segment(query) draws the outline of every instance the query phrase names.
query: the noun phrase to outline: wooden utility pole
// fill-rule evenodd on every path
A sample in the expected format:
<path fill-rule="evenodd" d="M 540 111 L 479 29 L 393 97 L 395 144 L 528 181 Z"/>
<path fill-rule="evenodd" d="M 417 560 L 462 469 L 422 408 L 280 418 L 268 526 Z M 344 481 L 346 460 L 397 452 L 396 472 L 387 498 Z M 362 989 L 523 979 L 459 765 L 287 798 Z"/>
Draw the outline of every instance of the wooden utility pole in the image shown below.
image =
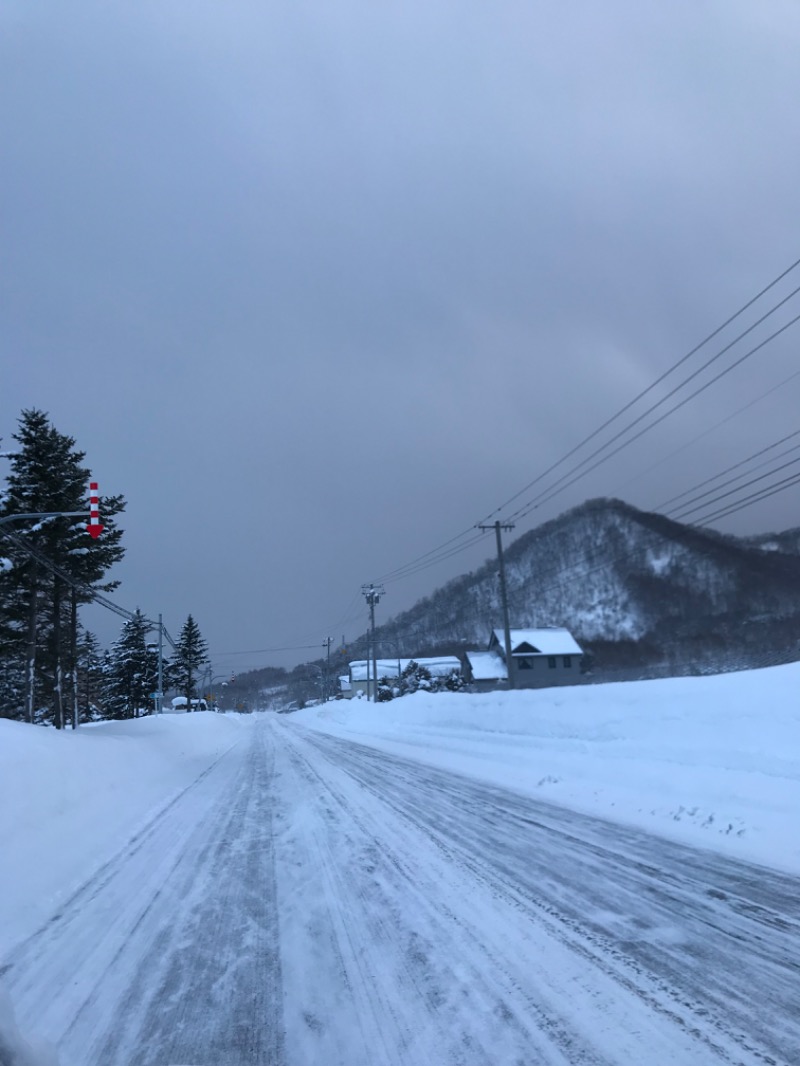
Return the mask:
<path fill-rule="evenodd" d="M 507 670 L 508 688 L 515 689 L 515 682 L 511 650 L 510 626 L 507 591 L 502 543 L 501 530 L 510 531 L 514 529 L 514 524 L 503 524 L 498 520 L 490 526 L 486 525 L 480 525 L 476 527 L 483 531 L 495 530 L 498 557 L 504 629 L 505 654 Z"/>
<path fill-rule="evenodd" d="M 330 651 L 333 638 L 329 636 L 323 644 L 323 647 L 326 647 L 327 651 L 326 665 L 325 680 L 323 696 L 323 703 L 328 701 L 330 689 Z"/>
<path fill-rule="evenodd" d="M 372 648 L 373 684 L 373 701 L 377 702 L 378 693 L 377 684 L 377 646 L 375 640 L 375 607 L 384 591 L 382 586 L 377 587 L 371 584 L 362 586 L 362 592 L 370 609 L 370 627 Z M 367 691 L 369 696 L 369 650 L 368 652 Z"/>

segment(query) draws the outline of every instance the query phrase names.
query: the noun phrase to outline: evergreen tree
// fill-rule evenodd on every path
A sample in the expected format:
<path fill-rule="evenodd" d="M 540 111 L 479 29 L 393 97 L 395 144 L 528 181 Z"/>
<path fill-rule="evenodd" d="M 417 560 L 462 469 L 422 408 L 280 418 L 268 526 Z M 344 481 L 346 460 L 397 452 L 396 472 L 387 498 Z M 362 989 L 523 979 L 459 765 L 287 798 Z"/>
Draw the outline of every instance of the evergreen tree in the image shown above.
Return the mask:
<path fill-rule="evenodd" d="M 379 678 L 377 690 L 377 702 L 388 702 L 395 698 L 399 693 L 399 689 L 392 682 L 392 680 L 386 677 Z"/>
<path fill-rule="evenodd" d="M 455 692 L 464 691 L 467 683 L 463 675 L 459 671 L 455 670 L 444 678 L 438 679 L 440 683 L 437 687 L 437 691 L 443 689 L 447 691 Z"/>
<path fill-rule="evenodd" d="M 429 670 L 412 659 L 402 672 L 400 679 L 400 691 L 402 695 L 410 694 L 420 690 L 430 690 L 432 687 L 432 676 Z"/>
<path fill-rule="evenodd" d="M 170 682 L 186 700 L 187 712 L 192 710 L 192 700 L 201 668 L 209 662 L 207 645 L 190 613 L 181 631 L 169 673 Z"/>
<path fill-rule="evenodd" d="M 147 645 L 147 636 L 150 626 L 138 608 L 132 618 L 123 624 L 121 635 L 112 647 L 103 687 L 105 716 L 120 719 L 127 719 L 150 713 L 151 707 L 150 694 L 157 683 L 157 654 Z"/>
<path fill-rule="evenodd" d="M 5 628 L 7 654 L 23 673 L 25 694 L 22 708 L 16 703 L 14 712 L 32 721 L 43 715 L 62 728 L 66 712 L 77 705 L 78 606 L 91 600 L 92 590 L 107 591 L 117 584 L 100 584 L 108 568 L 124 555 L 114 517 L 125 509 L 122 496 L 104 497 L 102 518 L 105 529 L 99 541 L 89 539 L 85 517 L 65 517 L 16 523 L 8 528 L 12 535 L 4 538 L 3 554 L 11 563 L 0 575 L 0 624 Z M 10 457 L 11 467 L 0 508 L 0 515 L 87 511 L 89 471 L 83 464 L 85 454 L 76 449 L 74 439 L 56 431 L 43 411 L 23 410 L 15 437 L 19 448 Z"/>
<path fill-rule="evenodd" d="M 97 639 L 93 633 L 86 631 L 82 635 L 78 645 L 77 668 L 79 711 L 79 721 L 90 722 L 102 717 L 102 692 L 104 672 L 104 656 L 100 649 Z"/>

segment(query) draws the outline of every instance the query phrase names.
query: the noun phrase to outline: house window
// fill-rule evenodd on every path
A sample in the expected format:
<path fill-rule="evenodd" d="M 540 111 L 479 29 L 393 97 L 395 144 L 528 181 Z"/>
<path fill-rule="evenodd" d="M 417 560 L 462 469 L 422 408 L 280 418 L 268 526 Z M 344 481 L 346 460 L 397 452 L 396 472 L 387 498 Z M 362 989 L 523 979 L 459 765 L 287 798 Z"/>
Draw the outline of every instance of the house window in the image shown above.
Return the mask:
<path fill-rule="evenodd" d="M 548 668 L 556 668 L 557 664 L 557 660 L 555 656 L 548 656 Z"/>
<path fill-rule="evenodd" d="M 572 668 L 572 661 L 571 656 L 563 656 L 563 664 L 564 668 Z"/>
<path fill-rule="evenodd" d="M 525 657 L 521 657 L 517 659 L 517 661 L 519 670 L 529 670 L 533 669 L 533 660 L 529 658 Z"/>

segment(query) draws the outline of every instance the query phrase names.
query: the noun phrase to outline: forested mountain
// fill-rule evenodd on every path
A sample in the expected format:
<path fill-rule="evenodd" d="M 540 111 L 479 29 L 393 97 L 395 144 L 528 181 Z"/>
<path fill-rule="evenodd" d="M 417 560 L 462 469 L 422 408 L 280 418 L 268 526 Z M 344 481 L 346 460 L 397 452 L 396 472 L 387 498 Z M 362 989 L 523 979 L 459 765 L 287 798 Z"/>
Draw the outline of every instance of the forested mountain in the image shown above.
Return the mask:
<path fill-rule="evenodd" d="M 780 661 L 800 657 L 800 530 L 743 539 L 681 524 L 659 515 L 642 512 L 619 500 L 597 499 L 583 504 L 511 542 L 505 552 L 511 626 L 567 626 L 601 666 L 647 664 L 681 672 L 696 667 L 726 669 L 763 660 Z M 491 628 L 502 626 L 497 560 L 491 559 L 475 572 L 459 577 L 381 627 L 378 634 L 396 642 L 410 655 L 485 646 Z"/>
<path fill-rule="evenodd" d="M 567 626 L 587 652 L 585 665 L 594 680 L 720 671 L 772 664 L 800 659 L 800 529 L 739 539 L 683 524 L 612 499 L 597 499 L 582 504 L 509 543 L 505 555 L 511 626 Z M 380 655 L 392 655 L 396 647 L 404 657 L 461 652 L 486 646 L 491 629 L 503 626 L 497 562 L 493 557 L 477 570 L 455 579 L 377 629 Z M 301 665 L 291 671 L 254 671 L 236 680 L 241 692 L 251 692 L 253 706 L 317 696 L 324 662 Z M 331 675 L 344 670 L 347 659 L 364 655 L 363 636 L 332 656 Z"/>

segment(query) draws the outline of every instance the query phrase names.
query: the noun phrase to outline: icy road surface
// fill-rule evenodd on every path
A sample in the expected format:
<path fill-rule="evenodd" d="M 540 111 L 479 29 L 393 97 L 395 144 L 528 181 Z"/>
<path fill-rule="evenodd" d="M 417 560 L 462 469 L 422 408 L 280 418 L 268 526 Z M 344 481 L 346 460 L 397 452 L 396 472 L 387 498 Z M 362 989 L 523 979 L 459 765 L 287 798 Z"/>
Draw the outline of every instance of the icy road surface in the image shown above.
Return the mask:
<path fill-rule="evenodd" d="M 800 1063 L 800 886 L 796 878 L 686 847 L 304 728 L 288 719 L 258 715 L 236 745 L 167 807 L 32 937 L 10 954 L 6 978 L 22 1029 L 56 1043 L 63 1066 L 264 1066 L 452 1066 L 584 1066 Z"/>

